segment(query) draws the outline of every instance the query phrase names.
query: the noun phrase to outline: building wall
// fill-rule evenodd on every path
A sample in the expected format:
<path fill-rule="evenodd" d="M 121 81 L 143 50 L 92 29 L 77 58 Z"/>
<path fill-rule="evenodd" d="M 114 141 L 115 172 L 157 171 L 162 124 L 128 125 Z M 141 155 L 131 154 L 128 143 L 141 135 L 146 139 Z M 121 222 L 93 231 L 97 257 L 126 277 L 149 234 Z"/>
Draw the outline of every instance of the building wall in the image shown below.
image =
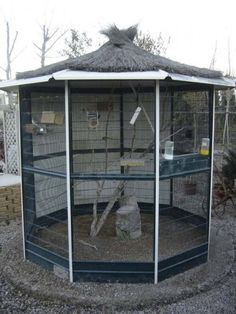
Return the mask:
<path fill-rule="evenodd" d="M 19 184 L 11 186 L 1 187 L 0 188 L 0 205 L 1 203 L 0 210 L 0 221 L 3 220 L 10 220 L 21 216 L 21 197 L 20 186 Z"/>

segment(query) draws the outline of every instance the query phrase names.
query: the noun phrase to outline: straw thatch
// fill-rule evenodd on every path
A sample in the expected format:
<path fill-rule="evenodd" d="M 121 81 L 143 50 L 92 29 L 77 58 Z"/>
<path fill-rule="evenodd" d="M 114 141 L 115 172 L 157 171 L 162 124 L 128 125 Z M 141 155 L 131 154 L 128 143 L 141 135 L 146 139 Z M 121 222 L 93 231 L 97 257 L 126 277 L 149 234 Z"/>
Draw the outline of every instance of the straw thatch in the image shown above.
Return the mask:
<path fill-rule="evenodd" d="M 20 73 L 17 74 L 17 78 L 27 78 L 51 74 L 58 71 L 66 69 L 99 72 L 115 72 L 150 71 L 157 71 L 160 69 L 172 73 L 209 78 L 218 78 L 222 77 L 222 72 L 199 68 L 180 63 L 161 56 L 154 55 L 135 45 L 133 41 L 137 33 L 137 26 L 133 26 L 125 30 L 119 30 L 115 25 L 100 32 L 109 38 L 109 41 L 95 51 L 79 57 L 69 59 L 40 68 L 36 70 Z"/>

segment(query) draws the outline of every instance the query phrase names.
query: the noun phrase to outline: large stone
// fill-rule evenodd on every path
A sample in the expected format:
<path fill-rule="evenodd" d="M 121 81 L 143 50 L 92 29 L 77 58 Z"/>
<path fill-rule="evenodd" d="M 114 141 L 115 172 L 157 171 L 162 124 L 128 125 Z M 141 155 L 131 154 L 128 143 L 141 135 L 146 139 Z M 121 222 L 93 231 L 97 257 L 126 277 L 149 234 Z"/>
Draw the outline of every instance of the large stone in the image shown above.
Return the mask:
<path fill-rule="evenodd" d="M 136 197 L 132 196 L 130 197 L 122 197 L 119 202 L 122 206 L 117 210 L 116 215 L 116 234 L 119 238 L 126 239 L 135 239 L 141 236 L 141 222 L 140 211 L 137 202 Z"/>
<path fill-rule="evenodd" d="M 127 196 L 123 196 L 119 198 L 119 203 L 120 207 L 127 205 L 134 206 L 138 209 L 138 205 L 136 196 L 129 195 Z"/>

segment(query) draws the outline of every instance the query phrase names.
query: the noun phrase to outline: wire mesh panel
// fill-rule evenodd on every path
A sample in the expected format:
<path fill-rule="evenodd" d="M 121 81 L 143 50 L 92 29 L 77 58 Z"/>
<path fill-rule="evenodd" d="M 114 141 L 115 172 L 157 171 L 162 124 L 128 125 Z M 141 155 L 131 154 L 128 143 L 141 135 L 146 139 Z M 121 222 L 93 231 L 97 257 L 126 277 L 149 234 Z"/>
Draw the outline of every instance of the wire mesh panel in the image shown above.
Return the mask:
<path fill-rule="evenodd" d="M 49 267 L 55 267 L 52 265 L 62 265 L 68 269 L 68 232 L 67 209 L 67 190 L 65 170 L 66 169 L 65 128 L 65 104 L 64 89 L 52 87 L 52 91 L 39 86 L 35 89 L 25 88 L 20 89 L 21 130 L 22 140 L 21 144 L 22 150 L 22 167 L 23 195 L 24 219 L 26 247 L 26 256 Z"/>
<path fill-rule="evenodd" d="M 68 247 L 67 214 L 66 191 L 66 180 L 61 178 L 57 178 L 49 176 L 30 173 L 23 173 L 24 195 L 24 208 L 26 241 L 37 245 L 41 247 L 66 258 L 68 258 Z"/>
<path fill-rule="evenodd" d="M 74 261 L 92 261 L 153 262 L 154 215 L 154 182 L 148 181 L 143 182 L 135 181 L 102 180 L 96 181 L 84 181 L 74 180 L 74 187 L 77 187 L 74 197 L 75 201 L 73 212 L 73 233 Z M 103 191 L 98 197 L 98 189 Z M 140 188 L 142 183 L 146 187 Z M 96 234 L 93 233 L 95 228 Z"/>
<path fill-rule="evenodd" d="M 210 181 L 210 155 L 211 133 L 211 122 L 212 116 L 210 112 L 209 91 L 172 91 L 161 92 L 160 115 L 160 186 L 159 192 L 160 196 L 159 223 L 159 261 L 163 261 L 170 258 L 181 255 L 184 260 L 184 253 L 198 247 L 204 246 L 208 241 L 208 229 Z M 177 262 L 173 258 L 172 266 Z"/>
<path fill-rule="evenodd" d="M 73 161 L 73 229 L 74 261 L 116 261 L 149 262 L 153 261 L 154 213 L 154 165 L 155 95 L 153 82 L 118 82 L 92 82 L 87 84 L 75 82 L 71 83 L 71 102 Z"/>
<path fill-rule="evenodd" d="M 106 85 L 100 87 L 99 93 L 96 93 L 97 89 L 92 88 L 87 92 L 88 88 L 84 90 L 79 88 L 73 89 L 71 95 L 72 111 L 73 173 L 100 173 L 119 174 L 124 172 L 128 166 L 130 174 L 147 174 L 154 173 L 153 149 L 154 143 L 154 118 L 155 98 L 153 90 L 145 93 L 145 89 L 138 92 L 137 83 L 133 86 L 131 81 L 128 86 L 115 83 L 108 89 Z M 106 89 L 106 93 L 102 91 Z"/>
<path fill-rule="evenodd" d="M 229 148 L 235 148 L 236 138 L 236 126 L 235 128 L 236 122 L 236 105 L 235 90 L 225 90 L 223 91 L 216 91 L 215 96 L 216 103 L 215 112 L 215 139 L 214 144 L 216 150 L 223 151 Z"/>
<path fill-rule="evenodd" d="M 200 152 L 203 138 L 209 138 L 209 129 L 210 125 L 209 114 L 209 96 L 207 91 L 202 91 L 200 92 L 176 92 L 171 94 L 171 92 L 161 93 L 160 124 L 160 145 L 163 151 L 164 151 L 166 140 L 173 141 L 174 145 L 174 149 L 173 153 L 176 155 L 195 153 L 199 154 Z"/>
<path fill-rule="evenodd" d="M 22 111 L 22 122 L 23 120 L 22 137 L 23 155 L 24 163 L 37 168 L 53 171 L 65 172 L 66 167 L 65 156 L 65 111 L 64 107 L 65 101 L 64 95 L 56 93 L 37 93 L 35 92 L 21 99 L 21 106 L 25 108 Z"/>
<path fill-rule="evenodd" d="M 228 148 L 231 149 L 235 149 L 236 137 L 236 105 L 231 105 L 229 109 L 229 112 L 227 112 L 225 107 L 224 106 L 220 106 L 216 107 L 215 118 L 215 149 L 223 151 Z"/>
<path fill-rule="evenodd" d="M 208 172 L 184 177 L 180 177 L 170 180 L 161 181 L 160 188 L 160 194 L 161 196 L 160 203 L 159 246 L 159 260 L 162 260 L 174 256 L 201 245 L 207 243 L 208 239 L 208 211 L 202 206 L 208 202 L 209 192 L 209 176 Z"/>
<path fill-rule="evenodd" d="M 114 94 L 114 96 L 94 94 L 74 94 L 72 97 L 72 112 L 73 148 L 73 162 L 74 172 L 91 173 L 117 173 L 120 169 L 119 161 L 120 155 L 120 125 L 119 102 L 119 96 Z"/>

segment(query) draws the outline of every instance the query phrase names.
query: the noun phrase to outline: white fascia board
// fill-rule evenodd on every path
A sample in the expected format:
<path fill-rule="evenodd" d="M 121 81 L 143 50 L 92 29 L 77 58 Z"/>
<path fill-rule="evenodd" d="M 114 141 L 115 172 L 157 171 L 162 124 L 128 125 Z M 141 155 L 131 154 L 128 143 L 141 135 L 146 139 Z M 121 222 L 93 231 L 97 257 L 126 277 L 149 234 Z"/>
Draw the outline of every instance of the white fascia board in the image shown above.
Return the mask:
<path fill-rule="evenodd" d="M 164 79 L 168 76 L 167 72 L 161 70 L 157 71 L 153 71 L 133 72 L 92 72 L 82 71 L 62 70 L 64 71 L 60 71 L 53 74 L 53 78 L 56 80 L 160 80 Z"/>
<path fill-rule="evenodd" d="M 16 89 L 19 86 L 40 83 L 46 82 L 51 79 L 60 80 L 163 80 L 170 77 L 174 81 L 181 81 L 195 83 L 210 84 L 220 88 L 225 87 L 235 87 L 236 83 L 233 79 L 224 78 L 216 79 L 204 78 L 200 77 L 188 76 L 177 74 L 173 74 L 162 70 L 156 71 L 130 72 L 91 72 L 83 71 L 61 70 L 63 71 L 56 72 L 52 74 L 38 77 L 24 79 L 3 81 L 0 82 L 0 89 L 7 91 Z"/>
<path fill-rule="evenodd" d="M 0 84 L 0 89 L 5 90 L 12 90 L 12 88 L 23 85 L 26 85 L 38 83 L 45 82 L 49 81 L 52 77 L 52 75 L 44 75 L 46 76 L 34 77 L 35 78 L 20 79 L 1 81 Z"/>
<path fill-rule="evenodd" d="M 235 82 L 231 79 L 225 78 L 223 77 L 219 79 L 204 78 L 200 77 L 189 76 L 177 74 L 173 74 L 162 70 L 156 71 L 130 72 L 93 72 L 81 71 L 63 70 L 53 74 L 53 78 L 56 80 L 163 80 L 169 77 L 174 81 L 184 81 L 184 82 L 208 84 L 221 87 L 235 87 Z"/>
<path fill-rule="evenodd" d="M 211 78 L 207 78 L 191 76 L 187 76 L 179 74 L 173 74 L 171 73 L 167 76 L 170 77 L 172 80 L 177 81 L 182 81 L 196 83 L 208 84 L 213 85 L 216 87 L 235 87 L 235 83 L 232 79 L 224 78 L 224 77 L 217 79 Z"/>

